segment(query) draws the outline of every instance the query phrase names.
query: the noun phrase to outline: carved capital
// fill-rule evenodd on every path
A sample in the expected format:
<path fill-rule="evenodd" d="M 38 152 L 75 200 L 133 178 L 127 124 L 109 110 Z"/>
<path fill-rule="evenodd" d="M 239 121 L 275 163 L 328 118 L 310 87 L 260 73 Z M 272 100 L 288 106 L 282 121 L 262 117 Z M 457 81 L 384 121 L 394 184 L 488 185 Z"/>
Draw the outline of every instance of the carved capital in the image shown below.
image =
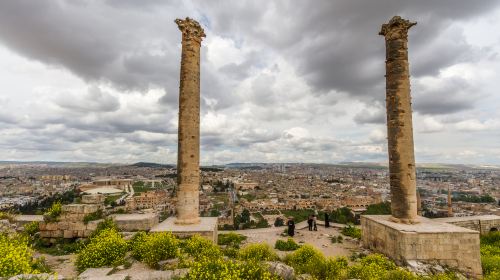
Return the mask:
<path fill-rule="evenodd" d="M 382 25 L 381 32 L 380 30 L 379 35 L 381 35 L 385 36 L 385 39 L 388 40 L 407 39 L 407 35 L 409 28 L 410 28 L 418 23 L 414 22 L 411 22 L 408 20 L 403 19 L 399 16 L 395 16 L 387 23 Z"/>
<path fill-rule="evenodd" d="M 179 30 L 181 31 L 183 35 L 183 39 L 188 40 L 195 40 L 199 42 L 201 42 L 202 38 L 206 36 L 203 29 L 198 22 L 188 17 L 187 16 L 185 20 L 180 19 L 176 19 L 175 22 L 178 26 Z"/>

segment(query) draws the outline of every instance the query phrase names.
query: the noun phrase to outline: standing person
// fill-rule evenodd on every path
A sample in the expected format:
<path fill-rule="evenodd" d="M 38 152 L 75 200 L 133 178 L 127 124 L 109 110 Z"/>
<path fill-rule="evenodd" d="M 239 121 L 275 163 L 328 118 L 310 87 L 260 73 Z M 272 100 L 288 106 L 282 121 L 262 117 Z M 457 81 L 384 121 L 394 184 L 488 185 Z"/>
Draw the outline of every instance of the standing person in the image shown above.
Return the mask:
<path fill-rule="evenodd" d="M 317 231 L 317 219 L 316 215 L 313 215 L 313 230 L 316 231 Z"/>
<path fill-rule="evenodd" d="M 308 230 L 311 231 L 313 230 L 313 219 L 312 215 L 309 215 L 307 222 L 308 224 Z"/>
<path fill-rule="evenodd" d="M 325 212 L 324 215 L 325 224 L 325 228 L 328 228 L 329 226 L 329 217 L 328 213 Z"/>
<path fill-rule="evenodd" d="M 293 237 L 294 236 L 295 224 L 292 217 L 289 217 L 287 222 L 288 230 L 288 232 L 287 230 L 289 236 Z"/>

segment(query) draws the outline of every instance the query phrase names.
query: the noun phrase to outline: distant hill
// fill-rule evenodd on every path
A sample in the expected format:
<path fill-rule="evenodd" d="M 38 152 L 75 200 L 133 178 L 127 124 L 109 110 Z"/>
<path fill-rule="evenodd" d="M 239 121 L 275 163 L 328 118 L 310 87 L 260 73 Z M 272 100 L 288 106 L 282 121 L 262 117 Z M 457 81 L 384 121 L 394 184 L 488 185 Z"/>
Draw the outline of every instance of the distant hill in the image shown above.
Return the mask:
<path fill-rule="evenodd" d="M 138 167 L 156 168 L 172 168 L 176 166 L 169 164 L 162 164 L 147 162 L 138 162 L 129 166 Z"/>

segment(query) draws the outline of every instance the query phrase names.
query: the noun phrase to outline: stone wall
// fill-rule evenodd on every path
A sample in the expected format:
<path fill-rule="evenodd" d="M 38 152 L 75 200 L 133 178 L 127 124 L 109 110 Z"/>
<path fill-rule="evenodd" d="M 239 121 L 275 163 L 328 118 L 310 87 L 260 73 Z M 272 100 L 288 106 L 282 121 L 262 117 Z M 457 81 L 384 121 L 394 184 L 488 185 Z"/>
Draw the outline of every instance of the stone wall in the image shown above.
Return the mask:
<path fill-rule="evenodd" d="M 481 216 L 457 217 L 444 218 L 432 219 L 436 221 L 447 223 L 466 228 L 477 231 L 479 231 L 481 235 L 487 234 L 491 231 L 500 231 L 500 216 L 494 215 L 483 215 Z"/>
<path fill-rule="evenodd" d="M 67 205 L 63 205 L 62 208 L 61 214 L 55 222 L 41 222 L 39 226 L 40 228 L 40 236 L 49 240 L 49 242 L 54 242 L 59 238 L 71 239 L 74 238 L 86 238 L 96 229 L 97 225 L 101 220 L 91 221 L 86 224 L 83 221 L 85 216 L 103 209 L 103 205 L 99 204 L 71 204 Z"/>
<path fill-rule="evenodd" d="M 400 265 L 405 265 L 410 261 L 418 261 L 426 263 L 434 263 L 456 269 L 464 273 L 470 278 L 480 278 L 482 274 L 480 258 L 480 250 L 479 233 L 474 231 L 449 224 L 435 222 L 428 219 L 422 218 L 421 223 L 414 225 L 407 225 L 394 223 L 389 220 L 390 216 L 384 215 L 364 215 L 360 218 L 363 232 L 362 237 L 363 244 L 365 247 L 384 254 Z"/>

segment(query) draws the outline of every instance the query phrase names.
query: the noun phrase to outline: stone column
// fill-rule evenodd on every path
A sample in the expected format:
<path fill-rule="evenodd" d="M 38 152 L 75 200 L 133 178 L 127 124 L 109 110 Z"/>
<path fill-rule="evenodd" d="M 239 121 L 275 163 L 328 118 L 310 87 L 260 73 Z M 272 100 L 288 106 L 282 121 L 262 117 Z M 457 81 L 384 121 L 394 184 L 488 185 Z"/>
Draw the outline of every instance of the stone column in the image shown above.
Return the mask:
<path fill-rule="evenodd" d="M 176 224 L 194 224 L 199 223 L 200 219 L 199 214 L 199 195 L 200 175 L 199 162 L 200 140 L 200 53 L 201 41 L 205 34 L 199 23 L 187 17 L 185 20 L 177 19 L 175 21 L 182 34 L 182 51 L 180 77 L 179 104 L 178 143 L 177 180 L 178 187 L 177 194 L 177 203 L 176 207 L 177 215 Z"/>
<path fill-rule="evenodd" d="M 386 98 L 388 141 L 389 167 L 390 175 L 391 197 L 392 220 L 396 222 L 407 223 L 418 223 L 417 213 L 416 180 L 412 123 L 412 116 L 409 73 L 408 54 L 407 48 L 408 40 L 407 34 L 410 27 L 416 24 L 395 15 L 387 24 L 383 24 L 379 35 L 385 36 L 386 50 Z"/>

